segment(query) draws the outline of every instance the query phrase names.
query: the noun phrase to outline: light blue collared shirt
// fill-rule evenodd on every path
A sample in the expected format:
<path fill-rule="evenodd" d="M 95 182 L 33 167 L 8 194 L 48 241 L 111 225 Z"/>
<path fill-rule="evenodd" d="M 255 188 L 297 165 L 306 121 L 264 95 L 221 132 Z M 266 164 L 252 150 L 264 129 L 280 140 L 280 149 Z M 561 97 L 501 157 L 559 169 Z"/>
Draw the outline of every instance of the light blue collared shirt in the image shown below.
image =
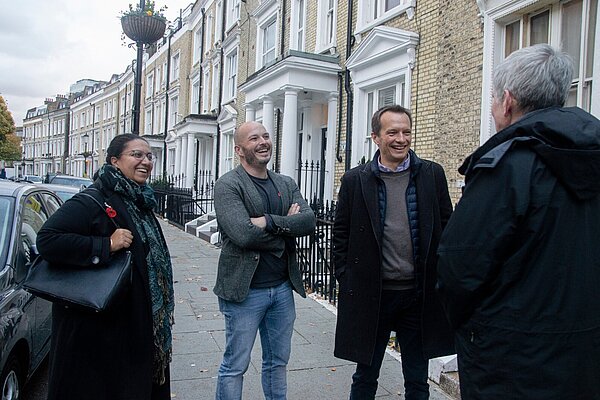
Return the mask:
<path fill-rule="evenodd" d="M 406 160 L 399 164 L 395 171 L 387 167 L 381 163 L 381 155 L 378 159 L 378 167 L 381 173 L 382 172 L 386 173 L 397 172 L 401 172 L 407 170 L 410 166 L 410 154 L 407 154 Z"/>

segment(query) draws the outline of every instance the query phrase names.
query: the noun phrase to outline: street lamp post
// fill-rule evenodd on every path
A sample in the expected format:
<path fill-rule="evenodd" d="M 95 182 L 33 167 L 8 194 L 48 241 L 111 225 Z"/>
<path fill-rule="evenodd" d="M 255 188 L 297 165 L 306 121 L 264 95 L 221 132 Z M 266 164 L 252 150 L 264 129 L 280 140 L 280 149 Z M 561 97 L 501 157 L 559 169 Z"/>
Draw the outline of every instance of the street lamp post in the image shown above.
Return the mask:
<path fill-rule="evenodd" d="M 92 174 L 94 170 L 94 157 L 93 153 L 94 153 L 95 132 L 95 126 L 96 108 L 95 103 L 89 103 L 92 108 L 92 125 L 91 146 L 91 166 L 92 172 L 91 170 Z"/>
<path fill-rule="evenodd" d="M 88 177 L 87 166 L 87 158 L 89 154 L 88 153 L 87 149 L 89 136 L 87 132 L 81 137 L 83 137 L 84 145 L 84 154 L 83 152 L 84 160 L 84 176 L 87 177 Z"/>
<path fill-rule="evenodd" d="M 165 20 L 157 18 L 150 13 L 148 16 L 143 14 L 135 16 L 130 15 L 121 17 L 122 25 L 125 33 L 129 38 L 135 41 L 137 48 L 136 68 L 135 72 L 133 109 L 132 113 L 133 121 L 132 133 L 139 135 L 140 112 L 141 106 L 142 66 L 144 45 L 152 43 L 159 39 L 163 36 L 166 25 Z M 146 0 L 139 0 L 139 10 L 146 11 Z"/>
<path fill-rule="evenodd" d="M 51 134 L 51 126 L 50 113 L 48 110 L 48 129 L 47 134 L 48 132 L 47 148 L 47 152 L 48 162 L 46 165 L 46 176 L 49 176 L 50 171 L 51 173 L 52 161 L 50 148 Z"/>

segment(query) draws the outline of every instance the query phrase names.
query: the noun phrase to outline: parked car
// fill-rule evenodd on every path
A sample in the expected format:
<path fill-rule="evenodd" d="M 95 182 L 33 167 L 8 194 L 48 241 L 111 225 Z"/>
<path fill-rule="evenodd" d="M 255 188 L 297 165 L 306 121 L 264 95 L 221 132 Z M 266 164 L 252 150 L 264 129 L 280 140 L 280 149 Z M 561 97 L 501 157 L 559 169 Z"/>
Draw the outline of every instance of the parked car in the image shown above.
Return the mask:
<path fill-rule="evenodd" d="M 66 185 L 73 186 L 80 188 L 85 188 L 91 185 L 93 182 L 91 179 L 82 177 L 76 177 L 68 175 L 63 175 L 59 174 L 54 176 L 50 175 L 45 183 L 54 184 Z"/>
<path fill-rule="evenodd" d="M 58 196 L 43 186 L 11 182 L 0 182 L 0 391 L 2 400 L 16 400 L 26 383 L 46 356 L 50 347 L 51 325 L 51 303 L 31 295 L 22 288 L 23 282 L 32 263 L 38 255 L 36 244 L 37 233 L 43 224 L 63 203 Z"/>
<path fill-rule="evenodd" d="M 52 191 L 60 197 L 63 202 L 65 202 L 83 189 L 75 186 L 64 185 L 60 184 L 44 184 L 43 187 Z"/>
<path fill-rule="evenodd" d="M 34 175 L 25 175 L 21 176 L 14 176 L 8 179 L 17 182 L 40 183 L 42 184 L 43 180 L 40 176 Z"/>

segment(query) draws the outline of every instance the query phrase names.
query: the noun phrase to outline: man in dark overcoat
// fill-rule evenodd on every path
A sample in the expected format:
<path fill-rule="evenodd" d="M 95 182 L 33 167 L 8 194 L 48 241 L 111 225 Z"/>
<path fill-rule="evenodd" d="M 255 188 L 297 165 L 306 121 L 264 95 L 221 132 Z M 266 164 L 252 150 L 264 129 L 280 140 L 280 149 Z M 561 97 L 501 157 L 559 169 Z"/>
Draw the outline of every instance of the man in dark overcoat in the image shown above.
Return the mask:
<path fill-rule="evenodd" d="M 580 108 L 563 106 L 572 93 L 573 63 L 568 55 L 545 44 L 521 49 L 513 53 L 495 68 L 491 111 L 498 132 L 466 159 L 459 171 L 465 175 L 466 186 L 462 197 L 442 237 L 439 248 L 439 290 L 450 321 L 456 331 L 456 345 L 462 398 L 466 400 L 527 399 L 562 400 L 567 399 L 600 400 L 600 295 L 600 153 L 600 121 Z"/>
<path fill-rule="evenodd" d="M 379 148 L 371 161 L 346 172 L 342 179 L 333 231 L 333 252 L 335 272 L 339 285 L 339 301 L 334 356 L 358 363 L 351 388 L 350 399 L 373 399 L 377 390 L 377 380 L 391 331 L 395 331 L 401 351 L 406 400 L 427 399 L 429 395 L 427 380 L 428 374 L 428 359 L 453 353 L 452 335 L 435 292 L 436 274 L 436 250 L 441 233 L 452 211 L 445 174 L 441 166 L 431 161 L 421 159 L 410 149 L 412 118 L 408 110 L 398 104 L 380 108 L 372 117 L 372 138 Z"/>

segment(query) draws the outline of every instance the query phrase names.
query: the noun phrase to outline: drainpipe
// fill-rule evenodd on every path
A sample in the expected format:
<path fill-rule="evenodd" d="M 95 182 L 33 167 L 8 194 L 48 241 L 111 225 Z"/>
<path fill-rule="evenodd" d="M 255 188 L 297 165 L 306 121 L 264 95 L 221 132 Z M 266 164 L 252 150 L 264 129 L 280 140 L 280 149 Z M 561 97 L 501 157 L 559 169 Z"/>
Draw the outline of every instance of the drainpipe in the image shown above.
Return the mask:
<path fill-rule="evenodd" d="M 220 115 L 221 111 L 221 107 L 223 91 L 224 63 L 224 56 L 223 45 L 225 38 L 225 26 L 226 22 L 225 18 L 226 0 L 223 3 L 222 9 L 221 40 L 220 63 L 219 76 L 220 88 L 219 86 L 218 108 L 217 107 L 218 112 L 217 115 Z M 221 132 L 219 123 L 217 121 L 216 144 L 216 153 L 215 180 L 219 177 L 220 163 L 221 139 Z"/>
<path fill-rule="evenodd" d="M 128 84 L 126 84 L 125 87 L 124 99 L 123 110 L 123 129 L 122 133 L 124 134 L 126 129 L 126 123 L 127 105 L 127 92 Z"/>
<path fill-rule="evenodd" d="M 66 169 L 67 165 L 67 159 L 69 155 L 69 140 L 70 124 L 70 120 L 73 112 L 69 109 L 67 111 L 65 123 L 64 142 L 64 146 L 62 158 L 61 167 L 63 173 L 67 173 Z"/>
<path fill-rule="evenodd" d="M 351 167 L 351 160 L 350 162 L 351 154 L 352 132 L 353 99 L 353 94 L 350 82 L 350 72 L 345 66 L 345 80 L 344 85 L 347 98 L 346 125 L 346 137 L 345 160 L 345 171 L 349 170 Z M 351 49 L 353 42 L 352 27 L 353 5 L 353 0 L 348 0 L 348 17 L 347 26 L 346 49 L 346 56 L 345 63 L 351 55 Z"/>
<path fill-rule="evenodd" d="M 203 75 L 203 67 L 202 67 L 204 56 L 204 52 L 205 30 L 205 9 L 201 7 L 201 13 L 202 17 L 201 18 L 202 22 L 201 35 L 201 45 L 199 63 L 199 82 L 198 105 L 198 114 L 201 114 L 202 109 L 201 108 L 202 95 Z"/>
<path fill-rule="evenodd" d="M 338 133 L 337 137 L 336 150 L 336 161 L 341 162 L 344 160 L 340 154 L 341 144 L 341 134 L 340 136 L 342 125 L 342 110 L 343 102 L 341 101 L 343 94 L 343 76 L 342 72 L 338 72 L 338 97 L 340 100 L 338 103 L 338 127 L 337 131 Z"/>
<path fill-rule="evenodd" d="M 167 145 L 166 141 L 168 133 L 169 102 L 170 74 L 171 52 L 171 42 L 172 32 L 170 29 L 168 37 L 167 58 L 167 68 L 165 74 L 166 78 L 165 95 L 165 113 L 164 130 L 163 153 L 163 178 L 166 178 L 167 174 Z"/>
<path fill-rule="evenodd" d="M 285 41 L 286 16 L 286 7 L 287 1 L 282 1 L 282 10 L 281 25 L 280 52 L 280 56 L 283 57 L 285 49 L 284 43 Z"/>
<path fill-rule="evenodd" d="M 275 157 L 273 165 L 273 169 L 277 172 L 281 172 L 280 167 L 280 154 L 282 130 L 281 125 L 282 117 L 280 108 L 277 108 L 276 112 L 276 116 L 277 120 L 275 129 L 276 131 L 276 140 Z"/>

